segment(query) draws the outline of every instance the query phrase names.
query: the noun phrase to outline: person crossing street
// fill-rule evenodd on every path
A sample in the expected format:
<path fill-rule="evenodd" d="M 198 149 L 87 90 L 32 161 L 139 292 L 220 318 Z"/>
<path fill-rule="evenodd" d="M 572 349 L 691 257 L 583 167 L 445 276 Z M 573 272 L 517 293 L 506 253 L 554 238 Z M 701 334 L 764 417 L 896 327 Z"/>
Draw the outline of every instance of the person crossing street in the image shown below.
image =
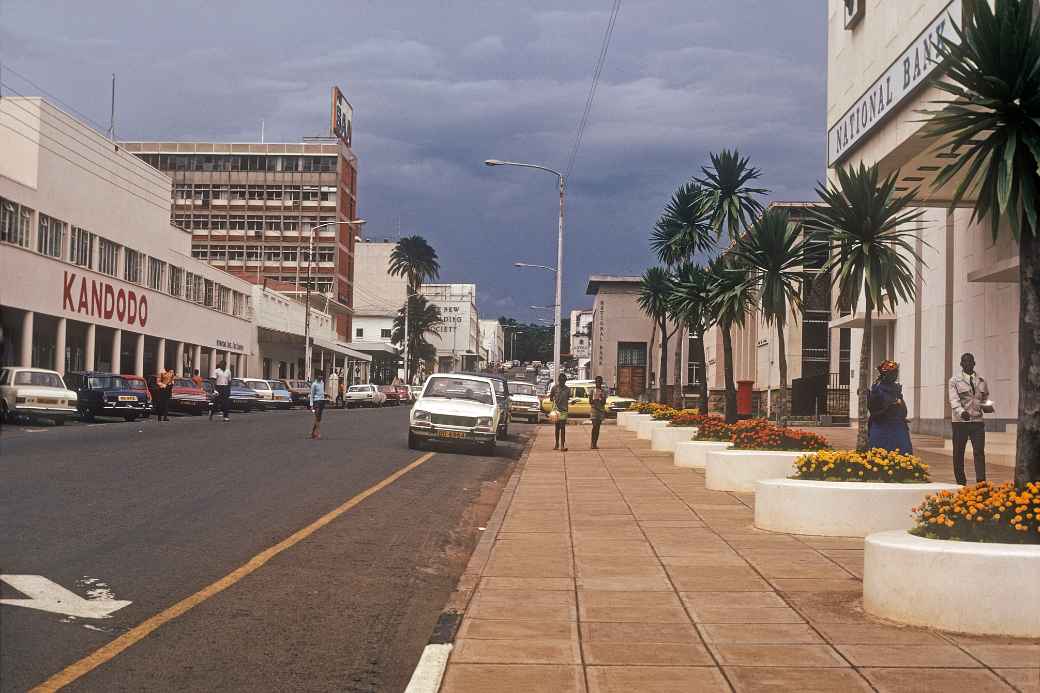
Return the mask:
<path fill-rule="evenodd" d="M 311 439 L 321 439 L 320 426 L 325 405 L 325 379 L 321 373 L 316 372 L 310 388 L 309 399 L 309 406 L 314 415 L 311 434 Z"/>
<path fill-rule="evenodd" d="M 225 361 L 221 360 L 214 372 L 214 383 L 217 395 L 210 412 L 211 421 L 215 412 L 219 406 L 223 416 L 223 421 L 229 421 L 230 399 L 230 387 L 231 373 L 227 366 Z"/>

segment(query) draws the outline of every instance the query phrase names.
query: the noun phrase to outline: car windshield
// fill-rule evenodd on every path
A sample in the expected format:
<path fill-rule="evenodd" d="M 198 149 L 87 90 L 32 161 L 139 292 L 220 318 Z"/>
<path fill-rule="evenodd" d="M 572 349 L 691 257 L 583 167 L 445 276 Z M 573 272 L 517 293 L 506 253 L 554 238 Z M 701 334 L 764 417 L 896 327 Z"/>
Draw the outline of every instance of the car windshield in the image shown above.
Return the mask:
<path fill-rule="evenodd" d="M 230 382 L 231 386 L 242 387 L 248 387 L 245 382 L 240 379 L 232 379 Z M 206 381 L 209 382 L 211 381 Z"/>
<path fill-rule="evenodd" d="M 493 404 L 493 399 L 490 385 L 486 382 L 459 378 L 439 377 L 431 379 L 424 393 L 425 397 L 437 397 L 453 399 L 462 399 L 475 401 L 486 404 Z"/>
<path fill-rule="evenodd" d="M 143 380 L 131 379 L 124 379 L 124 380 L 129 388 L 134 390 L 141 391 L 147 391 L 147 384 Z"/>
<path fill-rule="evenodd" d="M 246 381 L 248 387 L 255 389 L 269 390 L 270 386 L 266 382 L 262 381 Z"/>
<path fill-rule="evenodd" d="M 15 373 L 14 381 L 14 385 L 21 385 L 36 386 L 60 388 L 64 389 L 64 385 L 60 377 L 54 373 L 31 371 L 19 371 Z"/>
<path fill-rule="evenodd" d="M 88 378 L 88 386 L 93 389 L 133 389 L 128 386 L 127 381 L 118 376 L 92 376 Z"/>
<path fill-rule="evenodd" d="M 511 394 L 535 396 L 536 394 L 535 388 L 532 384 L 516 383 L 511 383 L 510 388 Z"/>
<path fill-rule="evenodd" d="M 349 387 L 349 392 L 367 392 L 371 389 L 367 386 L 359 385 Z"/>

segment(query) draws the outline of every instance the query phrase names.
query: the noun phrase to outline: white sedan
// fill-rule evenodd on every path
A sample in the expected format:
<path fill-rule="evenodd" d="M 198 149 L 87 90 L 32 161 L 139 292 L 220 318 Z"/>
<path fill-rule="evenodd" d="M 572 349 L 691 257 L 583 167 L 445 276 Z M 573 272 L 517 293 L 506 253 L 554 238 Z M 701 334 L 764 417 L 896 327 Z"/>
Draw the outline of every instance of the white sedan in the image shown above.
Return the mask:
<path fill-rule="evenodd" d="M 36 368 L 11 367 L 0 370 L 0 420 L 7 422 L 14 416 L 20 415 L 29 418 L 47 418 L 53 420 L 56 425 L 63 425 L 66 419 L 77 414 L 77 394 L 67 388 L 60 374 L 54 371 Z"/>
<path fill-rule="evenodd" d="M 381 391 L 378 386 L 371 384 L 363 384 L 359 385 L 353 385 L 349 387 L 345 394 L 345 404 L 348 409 L 362 406 L 373 407 L 383 407 L 386 401 L 386 394 Z"/>
<path fill-rule="evenodd" d="M 483 377 L 458 374 L 436 374 L 428 379 L 421 395 L 411 410 L 409 421 L 409 447 L 416 450 L 423 442 L 436 441 L 479 444 L 488 454 L 494 454 L 498 424 L 501 418 L 505 416 L 508 400 L 498 398 L 491 380 Z"/>

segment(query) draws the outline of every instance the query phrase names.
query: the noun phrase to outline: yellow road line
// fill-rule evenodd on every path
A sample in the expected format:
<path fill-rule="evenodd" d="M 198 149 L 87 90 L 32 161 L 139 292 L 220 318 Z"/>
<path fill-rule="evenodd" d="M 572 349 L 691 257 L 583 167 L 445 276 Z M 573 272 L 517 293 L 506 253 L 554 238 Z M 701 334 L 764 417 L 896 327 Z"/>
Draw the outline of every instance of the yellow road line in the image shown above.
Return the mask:
<path fill-rule="evenodd" d="M 256 555 L 235 570 L 193 594 L 151 617 L 104 646 L 62 670 L 31 690 L 40 693 L 59 690 L 107 662 L 146 637 L 166 623 L 189 611 L 203 602 L 235 584 L 261 567 L 274 557 L 305 539 L 363 501 L 430 459 L 436 453 L 430 452 L 363 491 L 282 541 Z"/>

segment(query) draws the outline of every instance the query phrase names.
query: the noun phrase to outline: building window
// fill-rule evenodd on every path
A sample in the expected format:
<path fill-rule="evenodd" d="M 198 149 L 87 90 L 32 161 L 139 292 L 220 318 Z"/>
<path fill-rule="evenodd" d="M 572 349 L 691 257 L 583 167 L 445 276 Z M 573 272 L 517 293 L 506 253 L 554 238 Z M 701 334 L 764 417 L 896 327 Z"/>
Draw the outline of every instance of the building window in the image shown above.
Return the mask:
<path fill-rule="evenodd" d="M 140 252 L 126 248 L 124 251 L 124 278 L 127 282 L 136 283 L 141 283 L 142 263 L 143 256 Z"/>
<path fill-rule="evenodd" d="M 204 297 L 203 304 L 209 307 L 214 307 L 215 299 L 214 282 L 211 280 L 204 280 Z"/>
<path fill-rule="evenodd" d="M 199 296 L 201 293 L 201 278 L 190 272 L 185 272 L 185 299 L 191 302 L 199 302 L 200 300 Z"/>
<path fill-rule="evenodd" d="M 161 291 L 163 286 L 163 282 L 166 263 L 155 258 L 149 258 L 148 282 L 148 286 L 154 290 Z"/>
<path fill-rule="evenodd" d="M 30 225 L 32 210 L 26 207 L 0 197 L 0 241 L 28 248 L 30 244 Z"/>
<path fill-rule="evenodd" d="M 238 292 L 233 292 L 232 301 L 232 314 L 236 317 L 241 317 L 245 314 L 246 299 L 245 295 Z"/>
<path fill-rule="evenodd" d="M 118 269 L 118 259 L 119 245 L 113 242 L 103 238 L 98 238 L 98 272 L 112 276 L 116 276 Z"/>
<path fill-rule="evenodd" d="M 364 329 L 359 327 L 360 328 L 356 328 L 355 333 L 356 338 L 360 338 L 359 339 L 364 337 Z"/>
<path fill-rule="evenodd" d="M 381 338 L 384 339 L 391 339 L 392 334 L 392 330 L 390 329 L 381 329 Z"/>
<path fill-rule="evenodd" d="M 73 226 L 71 229 L 69 251 L 69 261 L 77 265 L 91 269 L 93 264 L 93 234 L 81 228 Z"/>
<path fill-rule="evenodd" d="M 38 215 L 39 223 L 37 242 L 37 248 L 38 252 L 44 255 L 52 257 L 61 257 L 62 243 L 66 224 L 61 221 L 42 213 Z"/>
<path fill-rule="evenodd" d="M 178 267 L 171 266 L 169 269 L 169 294 L 178 298 L 182 296 L 183 288 L 183 269 Z"/>
<path fill-rule="evenodd" d="M 231 296 L 232 290 L 226 287 L 220 286 L 219 285 L 217 295 L 217 302 L 216 309 L 226 313 L 231 311 Z"/>
<path fill-rule="evenodd" d="M 209 257 L 209 246 L 205 244 L 193 244 L 192 247 L 191 254 L 193 258 L 201 260 L 207 260 Z"/>

